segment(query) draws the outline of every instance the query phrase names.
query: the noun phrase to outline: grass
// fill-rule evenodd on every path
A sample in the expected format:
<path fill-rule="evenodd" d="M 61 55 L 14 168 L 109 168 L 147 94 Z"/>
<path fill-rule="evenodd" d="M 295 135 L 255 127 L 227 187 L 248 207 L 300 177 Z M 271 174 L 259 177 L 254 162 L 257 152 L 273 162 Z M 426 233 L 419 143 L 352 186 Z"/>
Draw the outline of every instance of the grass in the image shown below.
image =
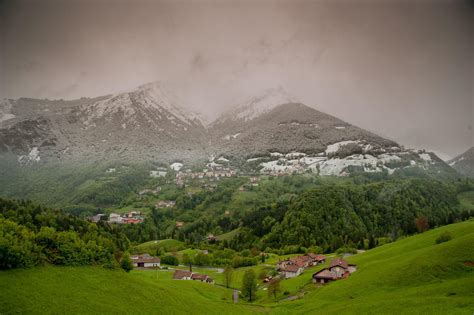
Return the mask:
<path fill-rule="evenodd" d="M 240 230 L 240 228 L 237 228 L 229 232 L 216 236 L 216 239 L 220 241 L 226 240 L 228 241 L 232 240 L 235 235 L 237 235 Z"/>
<path fill-rule="evenodd" d="M 238 305 L 231 303 L 232 290 L 223 288 L 223 275 L 212 269 L 194 268 L 196 272 L 208 274 L 216 280 L 216 285 L 209 285 L 192 281 L 171 281 L 172 270 L 133 271 L 129 274 L 95 267 L 45 267 L 0 272 L 0 314 L 17 313 L 99 313 L 186 314 L 191 312 L 195 314 L 247 314 L 261 312 L 275 314 L 442 314 L 472 314 L 474 309 L 474 268 L 463 263 L 474 261 L 474 220 L 439 228 L 367 251 L 347 258 L 349 262 L 357 264 L 358 270 L 347 279 L 333 282 L 320 288 L 311 282 L 312 273 L 325 266 L 310 267 L 299 277 L 283 280 L 281 284 L 282 289 L 276 301 L 269 297 L 260 280 L 256 303 L 246 304 L 241 300 Z M 254 268 L 258 276 L 260 270 L 272 267 L 261 265 L 235 269 L 232 287 L 240 288 L 243 273 L 250 268 Z M 436 237 L 448 230 L 454 239 L 441 244 L 435 244 Z M 285 291 L 299 298 L 293 301 L 286 301 Z"/>
<path fill-rule="evenodd" d="M 263 308 L 243 304 L 233 305 L 231 301 L 232 291 L 220 287 L 192 281 L 173 281 L 170 277 L 159 274 L 157 280 L 155 272 L 133 272 L 129 274 L 119 271 L 114 271 L 90 267 L 45 267 L 26 270 L 17 270 L 0 273 L 0 314 L 18 313 L 41 314 L 115 314 L 139 313 L 144 314 L 187 314 L 191 309 L 193 313 L 204 314 L 245 314 L 257 312 Z"/>
<path fill-rule="evenodd" d="M 182 250 L 184 247 L 184 243 L 180 241 L 172 239 L 165 239 L 163 240 L 158 240 L 146 242 L 138 245 L 134 247 L 132 251 L 136 253 L 144 253 L 155 254 L 158 249 L 159 248 L 163 248 L 165 252 L 172 252 Z"/>

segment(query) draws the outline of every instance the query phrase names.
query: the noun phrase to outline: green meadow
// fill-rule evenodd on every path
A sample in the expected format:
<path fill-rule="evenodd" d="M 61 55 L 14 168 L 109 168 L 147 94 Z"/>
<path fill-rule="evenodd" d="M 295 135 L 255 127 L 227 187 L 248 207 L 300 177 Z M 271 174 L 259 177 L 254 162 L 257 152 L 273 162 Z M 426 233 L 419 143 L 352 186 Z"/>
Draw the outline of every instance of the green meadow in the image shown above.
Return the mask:
<path fill-rule="evenodd" d="M 129 273 L 97 267 L 54 267 L 50 266 L 4 271 L 0 272 L 0 314 L 62 314 L 66 313 L 95 314 L 128 313 L 153 314 L 237 314 L 265 313 L 274 314 L 473 314 L 474 308 L 474 224 L 473 220 L 442 227 L 367 251 L 347 258 L 350 263 L 357 264 L 358 270 L 347 279 L 330 283 L 324 286 L 317 286 L 311 282 L 311 274 L 325 266 L 318 266 L 307 269 L 300 277 L 281 281 L 282 289 L 275 300 L 267 294 L 264 284 L 259 280 L 257 299 L 254 303 L 246 303 L 241 298 L 238 304 L 232 303 L 232 290 L 224 288 L 222 274 L 216 269 L 194 268 L 198 272 L 207 273 L 217 281 L 212 285 L 190 281 L 172 281 L 172 270 L 135 270 Z M 244 270 L 254 268 L 258 274 L 261 269 L 270 268 L 268 262 L 254 267 L 243 267 L 235 270 L 232 287 L 239 287 Z M 436 245 L 436 237 L 447 231 L 452 234 L 452 240 Z M 272 257 L 271 264 L 280 257 Z"/>

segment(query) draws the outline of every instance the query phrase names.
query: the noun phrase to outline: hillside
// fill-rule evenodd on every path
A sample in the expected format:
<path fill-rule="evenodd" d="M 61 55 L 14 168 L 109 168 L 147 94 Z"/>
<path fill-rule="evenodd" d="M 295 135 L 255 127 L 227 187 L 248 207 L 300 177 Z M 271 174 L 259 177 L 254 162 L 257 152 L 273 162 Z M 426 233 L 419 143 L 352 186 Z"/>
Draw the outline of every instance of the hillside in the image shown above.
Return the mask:
<path fill-rule="evenodd" d="M 167 271 L 152 272 L 148 271 L 134 271 L 130 274 L 91 267 L 44 267 L 22 270 L 5 271 L 0 273 L 0 313 L 122 313 L 139 312 L 145 314 L 183 314 L 192 309 L 194 314 L 248 314 L 260 311 L 275 314 L 306 314 L 310 313 L 341 314 L 365 313 L 369 314 L 472 314 L 474 307 L 474 253 L 471 248 L 474 241 L 474 220 L 442 227 L 361 253 L 348 258 L 350 263 L 357 264 L 358 270 L 347 279 L 331 283 L 323 287 L 316 287 L 310 282 L 311 272 L 306 272 L 299 277 L 283 281 L 282 286 L 292 295 L 305 292 L 297 301 L 281 301 L 287 297 L 279 293 L 277 304 L 266 298 L 266 293 L 260 285 L 256 305 L 248 305 L 242 302 L 237 305 L 230 303 L 231 291 L 221 287 L 186 281 L 171 281 L 171 273 Z M 447 231 L 453 236 L 452 240 L 438 245 L 435 241 L 439 235 Z M 240 268 L 235 271 L 241 275 Z"/>
<path fill-rule="evenodd" d="M 471 147 L 470 149 L 451 160 L 447 162 L 448 164 L 461 174 L 470 177 L 474 178 L 474 147 Z"/>

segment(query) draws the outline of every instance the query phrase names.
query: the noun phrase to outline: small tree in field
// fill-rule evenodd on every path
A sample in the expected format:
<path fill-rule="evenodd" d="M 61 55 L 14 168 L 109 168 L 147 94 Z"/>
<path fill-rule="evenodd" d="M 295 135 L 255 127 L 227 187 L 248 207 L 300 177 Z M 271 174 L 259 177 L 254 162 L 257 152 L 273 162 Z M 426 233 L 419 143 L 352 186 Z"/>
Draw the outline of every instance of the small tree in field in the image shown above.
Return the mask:
<path fill-rule="evenodd" d="M 429 228 L 429 226 L 428 221 L 426 217 L 417 217 L 415 221 L 416 227 L 419 233 L 422 233 L 428 230 Z"/>
<path fill-rule="evenodd" d="M 224 276 L 224 280 L 226 288 L 230 287 L 232 284 L 232 277 L 234 274 L 234 268 L 232 268 L 232 266 L 227 265 L 224 269 L 224 273 L 223 271 Z"/>
<path fill-rule="evenodd" d="M 254 271 L 251 268 L 244 273 L 242 284 L 242 287 L 241 292 L 242 290 L 242 295 L 246 298 L 251 302 L 255 297 L 257 288 L 256 276 Z"/>
<path fill-rule="evenodd" d="M 124 253 L 121 260 L 120 264 L 121 268 L 125 270 L 127 272 L 131 272 L 129 271 L 133 270 L 133 264 L 131 258 L 130 260 L 130 256 L 128 253 Z"/>
<path fill-rule="evenodd" d="M 278 278 L 274 278 L 269 282 L 268 289 L 267 288 L 269 297 L 273 296 L 275 300 L 277 296 L 277 294 L 281 291 L 280 284 L 281 280 Z"/>

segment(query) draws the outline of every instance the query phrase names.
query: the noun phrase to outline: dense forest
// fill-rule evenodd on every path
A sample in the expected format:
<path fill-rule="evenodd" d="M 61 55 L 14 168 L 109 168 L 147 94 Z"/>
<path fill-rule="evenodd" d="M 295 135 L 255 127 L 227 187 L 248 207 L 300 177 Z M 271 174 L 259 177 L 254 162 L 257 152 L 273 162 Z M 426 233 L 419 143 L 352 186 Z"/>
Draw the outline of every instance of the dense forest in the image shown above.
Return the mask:
<path fill-rule="evenodd" d="M 460 193 L 474 190 L 473 183 L 467 180 L 439 181 L 428 179 L 409 179 L 397 178 L 386 180 L 361 178 L 326 180 L 311 176 L 291 176 L 278 179 L 269 179 L 260 183 L 259 187 L 248 186 L 245 192 L 239 190 L 246 182 L 246 178 L 235 178 L 220 182 L 213 191 L 201 190 L 193 194 L 181 189 L 164 192 L 165 196 L 176 198 L 176 208 L 160 208 L 150 207 L 143 224 L 130 225 L 110 224 L 102 220 L 96 224 L 69 212 L 41 206 L 28 201 L 0 199 L 0 269 L 31 266 L 47 263 L 59 265 L 81 265 L 90 264 L 117 267 L 124 253 L 134 245 L 148 241 L 169 238 L 184 242 L 185 247 L 207 249 L 212 255 L 193 257 L 197 265 L 228 265 L 240 266 L 255 264 L 263 251 L 284 254 L 310 251 L 319 252 L 347 251 L 371 248 L 396 239 L 432 228 L 468 218 L 473 215 L 472 210 L 461 205 L 457 199 Z M 171 253 L 159 251 L 150 253 L 159 255 L 163 258 Z M 185 222 L 184 226 L 176 227 L 177 220 Z M 208 240 L 209 234 L 217 235 L 216 239 Z M 190 257 L 179 257 L 185 264 Z"/>
<path fill-rule="evenodd" d="M 223 182 L 213 193 L 205 192 L 178 198 L 176 209 L 152 209 L 144 224 L 122 227 L 131 241 L 139 243 L 154 239 L 173 238 L 186 242 L 191 245 L 202 243 L 210 232 L 217 235 L 232 231 L 237 231 L 232 238 L 223 240 L 223 246 L 237 250 L 255 247 L 261 250 L 282 248 L 286 246 L 318 246 L 325 252 L 334 251 L 342 247 L 361 248 L 374 246 L 378 243 L 389 241 L 469 217 L 472 213 L 460 206 L 457 196 L 460 192 L 473 189 L 472 183 L 462 180 L 450 182 L 444 182 L 426 179 L 400 179 L 362 182 L 342 181 L 325 182 L 317 178 L 287 177 L 281 180 L 275 180 L 246 195 L 249 200 L 240 200 L 241 196 L 233 193 L 241 183 L 234 181 Z M 178 229 L 175 225 L 176 220 L 188 222 L 184 227 Z M 219 201 L 217 205 L 212 201 Z"/>
<path fill-rule="evenodd" d="M 127 250 L 130 244 L 126 236 L 115 226 L 104 223 L 94 224 L 62 211 L 39 206 L 27 201 L 4 200 L 0 198 L 0 269 L 5 269 L 21 267 L 29 267 L 46 263 L 58 265 L 103 265 L 111 267 L 116 266 L 123 252 Z"/>

